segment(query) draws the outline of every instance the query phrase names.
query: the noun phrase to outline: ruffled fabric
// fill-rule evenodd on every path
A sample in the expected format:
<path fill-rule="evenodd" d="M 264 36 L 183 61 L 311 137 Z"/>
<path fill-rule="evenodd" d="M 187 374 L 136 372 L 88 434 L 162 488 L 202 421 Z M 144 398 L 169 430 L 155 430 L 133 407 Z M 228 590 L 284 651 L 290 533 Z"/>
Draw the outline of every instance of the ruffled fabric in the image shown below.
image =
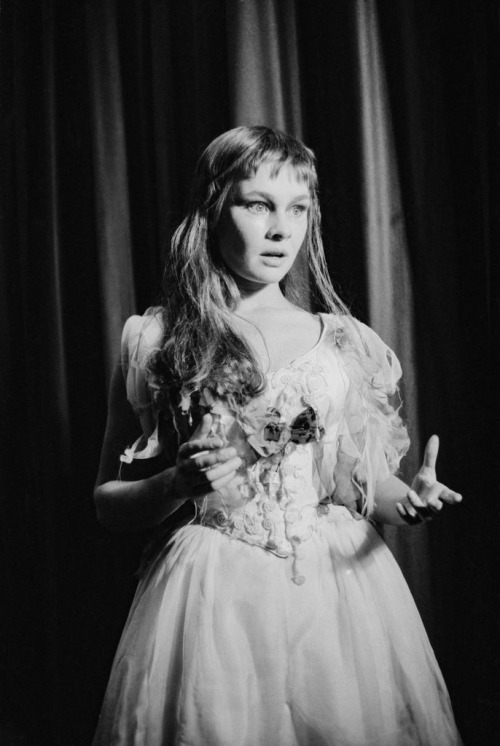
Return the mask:
<path fill-rule="evenodd" d="M 150 357 L 160 346 L 163 329 L 159 307 L 149 307 L 143 316 L 134 315 L 127 320 L 123 329 L 121 341 L 121 364 L 125 381 L 127 397 L 140 420 L 144 436 L 147 441 L 145 446 L 139 450 L 139 445 L 143 444 L 144 438 L 140 437 L 137 441 L 124 451 L 120 458 L 123 463 L 130 463 L 135 459 L 145 459 L 155 457 L 161 453 L 161 447 L 158 436 L 158 414 L 154 406 L 147 369 L 147 362 Z"/>
<path fill-rule="evenodd" d="M 345 403 L 342 421 L 339 431 L 338 449 L 336 454 L 335 475 L 334 501 L 351 506 L 361 500 L 363 514 L 369 516 L 375 508 L 374 496 L 377 483 L 383 481 L 396 472 L 410 445 L 408 434 L 399 412 L 400 402 L 392 403 L 398 394 L 398 383 L 402 373 L 400 364 L 395 354 L 373 330 L 358 320 L 343 318 L 340 327 L 335 317 L 330 317 L 336 342 L 341 352 L 344 368 L 350 382 L 349 390 Z"/>

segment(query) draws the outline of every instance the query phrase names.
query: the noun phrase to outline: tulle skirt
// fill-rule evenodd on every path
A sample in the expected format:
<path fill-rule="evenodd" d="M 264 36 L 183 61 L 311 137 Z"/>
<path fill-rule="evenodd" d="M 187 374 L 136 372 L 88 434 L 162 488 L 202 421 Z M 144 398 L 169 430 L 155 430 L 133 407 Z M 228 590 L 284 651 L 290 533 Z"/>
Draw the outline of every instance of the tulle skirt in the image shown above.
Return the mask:
<path fill-rule="evenodd" d="M 191 524 L 178 530 L 168 547 L 157 556 L 140 582 L 116 655 L 93 746 L 413 746 L 455 746 L 461 743 L 454 721 L 447 691 L 412 596 L 389 549 L 367 520 L 354 520 L 346 510 L 340 507 L 300 549 L 297 565 L 305 581 L 300 585 L 291 581 L 296 572 L 292 558 L 284 559 L 207 527 Z"/>

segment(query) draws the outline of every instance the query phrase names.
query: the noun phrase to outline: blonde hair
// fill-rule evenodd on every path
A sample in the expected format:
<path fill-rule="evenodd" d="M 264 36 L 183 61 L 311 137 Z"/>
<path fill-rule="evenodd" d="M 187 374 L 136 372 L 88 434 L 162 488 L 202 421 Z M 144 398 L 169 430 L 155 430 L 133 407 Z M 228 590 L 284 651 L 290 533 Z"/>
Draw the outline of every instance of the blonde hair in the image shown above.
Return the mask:
<path fill-rule="evenodd" d="M 249 346 L 233 329 L 230 317 L 241 299 L 238 286 L 219 254 L 215 231 L 224 206 L 231 197 L 237 182 L 252 177 L 263 162 L 272 164 L 272 174 L 276 175 L 284 165 L 291 166 L 295 171 L 298 180 L 308 186 L 311 199 L 307 232 L 303 247 L 309 269 L 309 293 L 315 310 L 347 315 L 349 311 L 334 291 L 327 269 L 321 235 L 316 165 L 314 153 L 298 139 L 280 131 L 263 126 L 242 126 L 228 131 L 217 137 L 206 147 L 197 164 L 188 213 L 174 234 L 164 271 L 162 315 L 165 329 L 161 348 L 150 360 L 150 371 L 161 385 L 191 393 L 207 389 L 227 396 L 240 405 L 262 392 L 265 384 L 264 376 Z M 281 288 L 286 298 L 304 308 L 300 274 L 291 271 L 282 281 Z"/>

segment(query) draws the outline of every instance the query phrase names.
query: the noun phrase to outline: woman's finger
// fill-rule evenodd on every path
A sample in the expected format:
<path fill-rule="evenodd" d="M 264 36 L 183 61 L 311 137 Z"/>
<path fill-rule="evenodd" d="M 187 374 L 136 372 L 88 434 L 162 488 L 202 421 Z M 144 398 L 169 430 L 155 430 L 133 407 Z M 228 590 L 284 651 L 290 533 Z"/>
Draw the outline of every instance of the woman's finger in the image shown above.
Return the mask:
<path fill-rule="evenodd" d="M 411 505 L 414 510 L 409 512 L 414 518 L 416 514 L 422 520 L 429 520 L 432 516 L 433 510 L 429 507 L 428 503 L 423 501 L 420 497 L 414 490 L 410 490 L 407 495 L 407 499 L 410 506 Z"/>
<path fill-rule="evenodd" d="M 407 524 L 412 526 L 417 525 L 425 521 L 430 520 L 431 516 L 429 512 L 425 509 L 417 510 L 409 504 L 396 503 L 396 507 L 397 511 L 401 517 Z"/>
<path fill-rule="evenodd" d="M 463 498 L 461 494 L 454 491 L 444 486 L 439 496 L 441 500 L 449 504 L 453 504 L 461 502 Z"/>
<path fill-rule="evenodd" d="M 206 479 L 212 484 L 219 479 L 231 473 L 235 473 L 242 463 L 241 457 L 236 457 L 207 470 L 205 474 Z"/>
<path fill-rule="evenodd" d="M 215 466 L 219 463 L 225 462 L 232 458 L 236 457 L 237 453 L 236 448 L 232 447 L 220 448 L 211 452 L 207 450 L 191 454 L 190 459 L 193 463 L 193 467 L 205 471 Z"/>
<path fill-rule="evenodd" d="M 237 458 L 227 469 L 221 467 L 226 467 L 227 462 L 219 467 L 217 467 L 217 473 L 214 468 L 208 472 L 200 472 L 200 477 L 203 480 L 198 482 L 191 488 L 191 496 L 204 496 L 209 493 L 216 492 L 230 483 L 234 478 L 237 472 L 239 466 L 238 459 Z"/>
<path fill-rule="evenodd" d="M 209 412 L 203 415 L 201 420 L 190 439 L 190 441 L 204 438 L 208 436 L 210 432 L 212 425 L 213 417 Z"/>
<path fill-rule="evenodd" d="M 439 448 L 439 437 L 436 435 L 432 435 L 428 441 L 425 449 L 423 463 L 423 467 L 435 470 L 436 464 Z"/>
<path fill-rule="evenodd" d="M 227 477 L 229 482 L 235 476 L 237 469 L 241 466 L 242 461 L 239 457 L 235 457 L 212 468 L 206 469 L 197 469 L 187 470 L 182 468 L 178 470 L 178 476 L 177 489 L 179 493 L 191 497 L 196 497 L 220 489 L 216 481 Z"/>
<path fill-rule="evenodd" d="M 437 511 L 441 509 L 442 505 L 436 497 L 438 493 L 437 490 L 432 498 L 430 504 L 426 498 L 425 502 L 414 490 L 410 490 L 407 494 L 405 503 L 400 503 L 402 510 L 398 509 L 400 515 L 408 517 L 412 525 L 424 521 L 430 520 Z"/>
<path fill-rule="evenodd" d="M 235 471 L 220 478 L 211 484 L 211 489 L 213 492 L 217 492 L 231 483 L 235 476 Z"/>
<path fill-rule="evenodd" d="M 414 490 L 409 490 L 406 497 L 410 504 L 416 509 L 423 509 L 426 507 L 425 504 L 419 496 Z"/>
<path fill-rule="evenodd" d="M 192 456 L 199 456 L 203 452 L 210 452 L 223 447 L 224 443 L 220 437 L 205 437 L 199 439 L 187 441 L 180 446 L 177 454 L 182 458 L 188 459 Z"/>

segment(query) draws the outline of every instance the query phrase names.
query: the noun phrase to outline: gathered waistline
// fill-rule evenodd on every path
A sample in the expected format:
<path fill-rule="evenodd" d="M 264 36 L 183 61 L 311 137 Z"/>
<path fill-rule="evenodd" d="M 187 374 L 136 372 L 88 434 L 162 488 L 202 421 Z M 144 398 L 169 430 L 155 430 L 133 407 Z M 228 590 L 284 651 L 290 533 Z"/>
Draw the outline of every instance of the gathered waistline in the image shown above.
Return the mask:
<path fill-rule="evenodd" d="M 200 511 L 192 523 L 212 528 L 230 537 L 258 547 L 283 559 L 291 557 L 298 561 L 298 548 L 315 534 L 319 533 L 324 523 L 358 520 L 360 516 L 354 515 L 347 507 L 330 503 L 321 503 L 317 505 L 307 505 L 300 508 L 289 508 L 284 512 L 275 510 L 256 514 L 252 517 L 240 511 L 229 514 L 219 507 L 209 510 Z"/>

